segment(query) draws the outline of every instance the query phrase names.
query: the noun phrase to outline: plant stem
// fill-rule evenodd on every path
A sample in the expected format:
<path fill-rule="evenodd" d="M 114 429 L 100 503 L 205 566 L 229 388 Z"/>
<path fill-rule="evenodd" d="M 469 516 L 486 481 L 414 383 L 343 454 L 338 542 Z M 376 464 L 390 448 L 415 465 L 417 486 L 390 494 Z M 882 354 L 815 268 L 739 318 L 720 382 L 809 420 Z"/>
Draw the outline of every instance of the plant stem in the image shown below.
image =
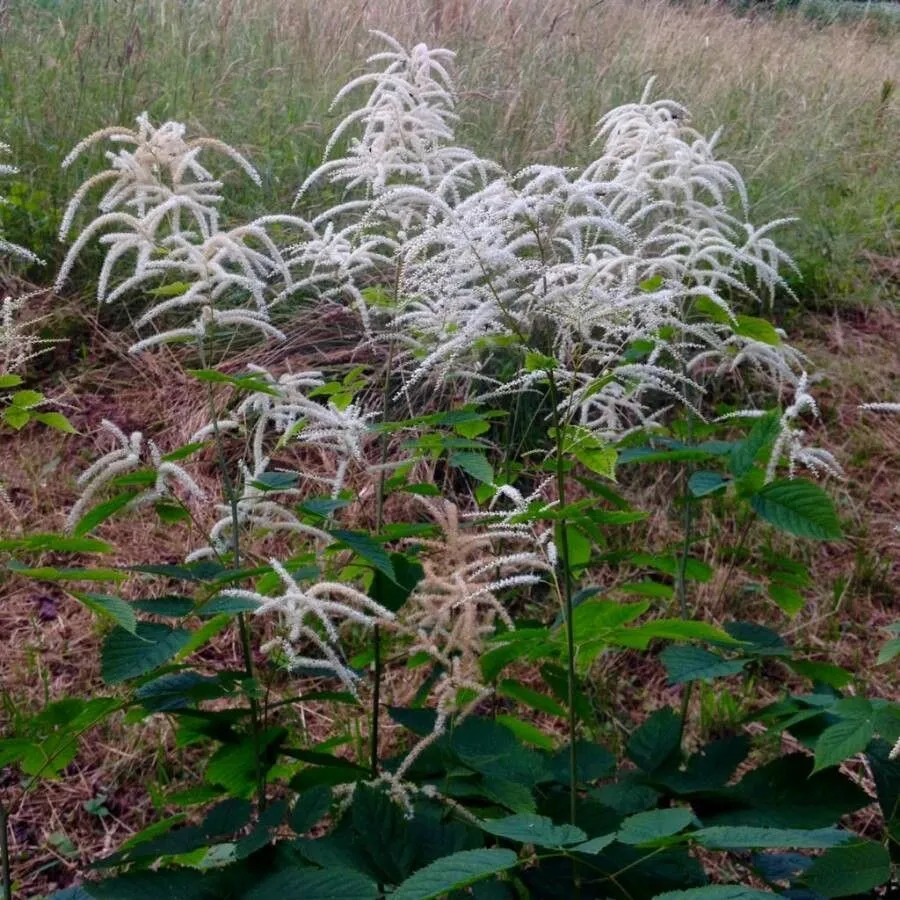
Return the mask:
<path fill-rule="evenodd" d="M 560 520 L 560 557 L 563 570 L 563 590 L 567 651 L 568 725 L 569 749 L 569 773 L 570 785 L 569 808 L 571 824 L 576 824 L 577 794 L 577 766 L 575 692 L 576 682 L 571 569 L 569 563 L 568 532 L 567 518 L 564 514 Z M 557 388 L 553 371 L 548 370 L 554 432 L 556 444 L 556 476 L 558 500 L 560 507 L 564 510 L 566 503 L 565 462 L 563 456 L 563 431 L 559 413 Z"/>
<path fill-rule="evenodd" d="M 207 400 L 213 432 L 218 466 L 220 471 L 223 487 L 230 507 L 232 535 L 232 565 L 234 570 L 239 570 L 241 565 L 240 544 L 240 525 L 238 499 L 234 483 L 229 472 L 211 383 L 207 382 Z M 248 695 L 251 715 L 251 724 L 253 735 L 258 801 L 261 810 L 266 808 L 266 789 L 265 774 L 260 760 L 261 746 L 261 731 L 259 706 L 254 692 Z M 248 680 L 252 682 L 255 678 L 255 673 L 249 627 L 244 613 L 239 613 L 237 617 L 244 668 Z M 207 367 L 204 345 L 202 339 L 199 343 L 202 368 Z"/>
<path fill-rule="evenodd" d="M 379 741 L 379 726 L 383 664 L 381 653 L 381 632 L 377 623 L 373 628 L 373 684 L 370 762 L 371 778 L 377 778 L 379 763 L 378 747 Z M 380 438 L 380 465 L 375 498 L 375 534 L 379 536 L 383 528 L 385 484 L 385 467 L 388 455 L 388 436 L 386 431 L 382 431 Z M 382 426 L 387 422 L 390 401 L 390 392 L 394 361 L 395 343 L 391 340 L 388 346 L 388 354 L 382 388 L 382 407 L 381 416 Z M 401 266 L 397 264 L 394 283 L 394 305 L 398 303 Z"/>
<path fill-rule="evenodd" d="M 2 876 L 3 896 L 4 900 L 12 900 L 12 889 L 11 868 L 9 854 L 8 827 L 8 814 L 4 805 L 0 802 L 0 870 L 2 870 Z"/>

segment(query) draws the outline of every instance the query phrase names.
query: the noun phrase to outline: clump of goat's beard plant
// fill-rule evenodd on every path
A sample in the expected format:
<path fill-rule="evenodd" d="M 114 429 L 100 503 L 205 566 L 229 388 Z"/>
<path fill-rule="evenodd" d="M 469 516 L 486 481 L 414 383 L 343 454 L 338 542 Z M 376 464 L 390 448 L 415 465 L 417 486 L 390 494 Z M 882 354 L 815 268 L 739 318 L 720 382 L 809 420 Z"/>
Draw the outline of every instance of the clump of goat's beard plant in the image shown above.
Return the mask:
<path fill-rule="evenodd" d="M 401 398 L 417 416 L 415 385 L 445 380 L 466 400 L 553 388 L 555 436 L 578 434 L 606 446 L 637 429 L 660 428 L 668 411 L 659 400 L 702 418 L 705 383 L 734 373 L 772 390 L 794 388 L 795 400 L 783 414 L 769 477 L 783 459 L 833 473 L 838 465 L 830 454 L 805 448 L 796 421 L 803 412 L 815 412 L 802 355 L 762 320 L 738 314 L 737 300 L 760 305 L 785 283 L 779 271 L 790 262 L 768 236 L 778 222 L 757 229 L 746 222 L 746 193 L 739 175 L 689 123 L 687 111 L 668 101 L 642 101 L 612 111 L 598 123 L 598 158 L 582 169 L 542 165 L 511 173 L 454 144 L 454 89 L 446 67 L 453 55 L 419 45 L 408 51 L 383 34 L 391 49 L 370 59 L 386 69 L 354 80 L 336 98 L 371 84 L 368 102 L 341 121 L 325 153 L 349 135 L 346 156 L 327 161 L 305 180 L 298 200 L 320 183 L 346 191 L 341 202 L 311 220 L 275 215 L 224 230 L 218 225 L 223 183 L 197 162 L 204 149 L 221 151 L 256 181 L 252 166 L 230 146 L 207 139 L 188 140 L 178 123 L 101 130 L 81 143 L 66 162 L 105 138 L 135 147 L 108 154 L 111 167 L 79 187 L 63 220 L 65 232 L 95 186 L 110 185 L 66 257 L 57 282 L 62 284 L 83 248 L 96 237 L 106 250 L 97 297 L 107 303 L 155 286 L 155 302 L 137 321 L 142 329 L 174 316 L 174 326 L 137 342 L 135 352 L 172 340 L 194 342 L 201 353 L 215 334 L 246 325 L 277 341 L 285 335 L 270 318 L 273 305 L 293 293 L 351 306 L 363 320 L 366 350 L 382 347 L 389 362 L 382 405 L 330 398 L 322 371 L 279 373 L 251 364 L 248 376 L 258 387 L 193 437 L 221 445 L 224 439 L 242 439 L 247 452 L 226 482 L 206 544 L 187 558 L 233 558 L 271 533 L 290 538 L 296 554 L 322 562 L 335 550 L 331 524 L 339 519 L 341 499 L 398 461 L 369 462 L 373 423 Z M 450 498 L 418 498 L 440 535 L 414 540 L 425 575 L 397 615 L 333 574 L 308 587 L 279 559 L 270 560 L 281 586 L 276 594 L 232 588 L 224 593 L 280 617 L 280 633 L 265 646 L 290 668 L 316 666 L 356 693 L 361 683 L 341 649 L 344 626 L 387 627 L 442 671 L 431 693 L 436 724 L 386 779 L 395 797 L 409 806 L 407 777 L 421 753 L 490 694 L 481 674 L 480 655 L 497 627 L 514 628 L 503 595 L 556 577 L 557 557 L 551 531 L 538 529 L 532 507 L 554 502 L 503 484 L 494 498 L 511 502 L 511 511 L 462 509 Z M 119 445 L 81 476 L 84 495 L 69 519 L 73 526 L 90 502 L 126 471 L 149 464 L 157 476 L 145 500 L 168 496 L 175 488 L 199 503 L 197 483 L 140 437 L 107 426 Z M 280 467 L 281 452 L 314 450 L 328 461 L 308 479 L 325 487 L 334 511 L 312 525 L 298 504 L 304 493 Z M 499 378 L 494 363 L 499 351 L 517 353 L 522 365 L 511 378 Z M 285 247 L 275 240 L 276 230 L 295 239 Z"/>

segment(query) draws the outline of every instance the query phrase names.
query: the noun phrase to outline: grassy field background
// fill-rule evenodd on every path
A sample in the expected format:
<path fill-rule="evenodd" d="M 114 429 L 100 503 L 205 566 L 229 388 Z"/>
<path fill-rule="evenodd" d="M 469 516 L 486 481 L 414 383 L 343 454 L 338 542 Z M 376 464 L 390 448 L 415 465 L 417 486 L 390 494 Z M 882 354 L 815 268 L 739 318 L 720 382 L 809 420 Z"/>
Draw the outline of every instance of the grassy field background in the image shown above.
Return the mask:
<path fill-rule="evenodd" d="M 614 105 L 637 99 L 649 78 L 656 77 L 654 95 L 686 103 L 702 133 L 724 128 L 720 148 L 747 178 L 756 220 L 796 216 L 800 222 L 785 239 L 804 274 L 796 289 L 812 304 L 878 303 L 891 289 L 877 258 L 897 256 L 900 107 L 900 28 L 889 27 L 879 9 L 898 5 L 844 3 L 861 11 L 850 20 L 828 24 L 797 9 L 783 14 L 732 11 L 727 5 L 624 0 L 319 0 L 31 0 L 9 4 L 0 24 L 0 131 L 24 171 L 2 216 L 8 235 L 55 261 L 61 252 L 54 233 L 59 210 L 91 162 L 61 173 L 59 162 L 82 136 L 108 124 L 128 124 L 145 109 L 157 120 L 184 120 L 193 131 L 215 135 L 247 152 L 265 175 L 263 190 L 242 185 L 230 194 L 239 213 L 285 209 L 308 170 L 320 161 L 324 142 L 338 116 L 328 108 L 335 92 L 377 46 L 368 29 L 385 29 L 403 40 L 439 43 L 457 50 L 461 105 L 460 142 L 513 168 L 533 162 L 588 162 L 595 121 Z"/>
<path fill-rule="evenodd" d="M 801 302 L 778 310 L 803 348 L 830 377 L 820 387 L 824 422 L 814 440 L 833 450 L 849 472 L 847 482 L 831 486 L 849 535 L 841 544 L 805 550 L 817 576 L 802 614 L 789 626 L 792 640 L 866 675 L 873 692 L 885 697 L 897 689 L 897 674 L 873 667 L 880 626 L 897 619 L 900 577 L 900 487 L 890 476 L 900 445 L 900 419 L 867 420 L 856 407 L 864 401 L 900 398 L 900 226 L 900 25 L 890 24 L 900 4 L 805 1 L 780 11 L 725 4 L 622 0 L 0 0 L 0 135 L 22 172 L 3 188 L 11 203 L 0 211 L 5 236 L 42 254 L 48 265 L 17 274 L 38 285 L 48 285 L 65 250 L 56 233 L 64 203 L 97 159 L 84 158 L 68 172 L 59 164 L 78 139 L 107 124 L 130 124 L 139 113 L 186 122 L 191 133 L 213 134 L 245 152 L 264 175 L 261 190 L 236 176 L 228 186 L 226 218 L 286 210 L 307 173 L 320 162 L 326 139 L 341 113 L 329 109 L 334 92 L 380 47 L 372 28 L 456 50 L 461 120 L 458 141 L 513 168 L 533 162 L 587 163 L 596 120 L 616 104 L 636 100 L 652 76 L 655 95 L 685 103 L 702 133 L 724 128 L 719 148 L 747 179 L 754 221 L 797 217 L 780 237 L 802 271 L 793 284 Z M 191 432 L 199 412 L 188 405 L 189 389 L 163 377 L 167 354 L 128 357 L 92 302 L 96 270 L 87 254 L 68 296 L 37 298 L 35 310 L 48 313 L 48 333 L 68 340 L 36 362 L 33 373 L 83 434 L 66 439 L 28 430 L 0 443 L 0 475 L 28 531 L 59 530 L 73 496 L 74 475 L 95 450 L 90 434 L 104 415 L 152 434 L 165 421 L 177 423 L 173 444 Z M 69 884 L 95 859 L 151 819 L 158 799 L 146 785 L 177 783 L 193 766 L 189 750 L 174 747 L 171 729 L 158 721 L 136 729 L 113 723 L 77 759 L 66 779 L 21 797 L 16 783 L 0 769 L 0 790 L 14 796 L 13 875 L 26 898 Z M 89 613 L 62 594 L 9 578 L 0 605 L 0 726 L 62 694 L 89 693 L 97 682 L 98 629 Z M 659 668 L 636 669 L 624 658 L 602 672 L 596 691 L 613 706 L 649 710 L 673 699 Z M 145 517 L 117 525 L 122 563 L 179 559 L 178 536 Z M 760 600 L 715 580 L 695 599 L 710 620 L 766 614 Z M 694 699 L 710 732 L 742 715 L 704 688 Z M 317 340 L 335 340 L 324 325 L 291 362 L 316 364 Z M 650 539 L 664 546 L 679 526 L 662 514 L 652 522 Z M 0 269 L 0 293 L 18 285 L 11 272 Z M 220 646 L 222 658 L 236 655 L 237 647 Z"/>

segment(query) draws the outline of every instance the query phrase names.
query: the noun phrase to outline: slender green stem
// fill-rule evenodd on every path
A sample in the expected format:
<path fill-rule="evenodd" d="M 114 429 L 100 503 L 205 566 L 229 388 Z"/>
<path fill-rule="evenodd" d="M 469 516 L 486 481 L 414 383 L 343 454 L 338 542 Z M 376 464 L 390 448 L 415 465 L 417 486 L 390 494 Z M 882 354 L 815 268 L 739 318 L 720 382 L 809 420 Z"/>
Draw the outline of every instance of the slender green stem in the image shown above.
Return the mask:
<path fill-rule="evenodd" d="M 568 721 L 570 794 L 569 799 L 570 822 L 574 825 L 576 821 L 577 799 L 577 765 L 575 691 L 576 683 L 574 631 L 572 598 L 573 594 L 571 570 L 569 562 L 568 527 L 567 518 L 564 514 L 560 520 L 560 556 L 563 573 L 563 600 L 565 619 L 567 654 Z M 553 371 L 548 369 L 548 373 L 556 449 L 556 480 L 559 505 L 564 509 L 566 504 L 565 460 L 563 454 L 563 429 L 559 414 L 558 393 Z"/>
<path fill-rule="evenodd" d="M 8 833 L 8 814 L 4 805 L 0 804 L 0 870 L 2 870 L 2 884 L 4 891 L 3 896 L 4 900 L 12 900 L 12 885 Z"/>
<path fill-rule="evenodd" d="M 232 536 L 232 565 L 235 571 L 241 567 L 240 524 L 238 498 L 234 482 L 229 472 L 216 407 L 212 384 L 207 381 L 207 400 L 215 443 L 217 462 L 230 511 Z M 258 799 L 260 810 L 266 807 L 266 788 L 265 773 L 261 763 L 261 727 L 259 705 L 251 684 L 251 692 L 248 697 L 250 708 L 253 737 Z M 244 668 L 248 680 L 252 683 L 255 679 L 255 673 L 249 627 L 244 613 L 239 613 L 237 617 Z M 202 368 L 207 367 L 204 345 L 202 339 L 199 343 Z"/>
<path fill-rule="evenodd" d="M 378 749 L 380 726 L 381 685 L 383 673 L 383 666 L 380 627 L 376 624 L 373 628 L 373 694 L 372 698 L 370 763 L 371 777 L 376 778 L 378 774 L 379 762 Z M 375 534 L 379 536 L 383 528 L 386 466 L 388 455 L 388 434 L 383 430 L 380 436 L 380 465 L 375 498 Z M 395 343 L 392 339 L 389 343 L 382 390 L 382 407 L 381 416 L 382 424 L 387 422 L 391 396 L 391 383 L 393 370 Z M 394 304 L 398 303 L 401 268 L 398 264 L 394 282 Z"/>

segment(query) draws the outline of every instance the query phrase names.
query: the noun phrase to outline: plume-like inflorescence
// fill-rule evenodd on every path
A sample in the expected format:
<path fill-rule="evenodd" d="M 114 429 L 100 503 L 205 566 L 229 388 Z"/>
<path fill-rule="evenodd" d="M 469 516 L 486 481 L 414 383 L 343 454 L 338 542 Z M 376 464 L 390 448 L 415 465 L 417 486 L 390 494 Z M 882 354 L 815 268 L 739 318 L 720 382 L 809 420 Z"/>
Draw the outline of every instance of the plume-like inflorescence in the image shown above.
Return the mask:
<path fill-rule="evenodd" d="M 810 447 L 805 442 L 805 431 L 796 424 L 805 413 L 819 419 L 818 403 L 809 391 L 809 375 L 803 371 L 794 387 L 794 400 L 783 412 L 779 420 L 779 430 L 771 449 L 766 470 L 766 483 L 773 482 L 783 459 L 787 456 L 788 476 L 794 478 L 798 466 L 802 466 L 817 476 L 826 474 L 842 479 L 844 472 L 832 453 L 822 448 Z M 730 413 L 721 420 L 744 417 L 757 418 L 766 414 L 765 410 L 747 409 Z"/>
<path fill-rule="evenodd" d="M 80 143 L 64 161 L 66 167 L 85 150 L 104 139 L 135 146 L 106 154 L 111 167 L 87 179 L 72 197 L 61 226 L 61 236 L 65 236 L 89 193 L 99 185 L 109 185 L 96 206 L 98 214 L 86 225 L 72 245 L 56 278 L 57 289 L 64 283 L 81 251 L 94 239 L 106 249 L 97 287 L 98 301 L 111 303 L 140 288 L 158 299 L 137 321 L 138 328 L 154 327 L 155 333 L 139 340 L 132 349 L 135 353 L 172 340 L 203 340 L 213 328 L 251 327 L 268 337 L 283 338 L 282 332 L 271 323 L 270 307 L 293 290 L 292 267 L 270 232 L 292 230 L 307 236 L 314 235 L 312 228 L 295 216 L 270 215 L 227 230 L 219 230 L 219 211 L 222 184 L 197 160 L 204 148 L 217 151 L 236 163 L 258 184 L 259 175 L 241 154 L 223 142 L 208 138 L 186 139 L 184 125 L 170 121 L 156 129 L 145 115 L 138 118 L 138 129 L 114 128 L 100 130 Z M 162 316 L 176 320 L 159 328 Z"/>
<path fill-rule="evenodd" d="M 259 186 L 261 179 L 256 170 L 238 151 L 221 141 L 204 137 L 185 139 L 186 127 L 172 120 L 158 127 L 152 126 L 147 113 L 137 117 L 137 129 L 114 126 L 96 131 L 76 145 L 62 163 L 63 168 L 70 166 L 80 155 L 103 141 L 130 145 L 134 148 L 105 152 L 109 168 L 88 178 L 78 189 L 68 204 L 60 226 L 60 239 L 66 238 L 79 208 L 90 191 L 101 184 L 108 187 L 96 205 L 101 214 L 124 211 L 142 219 L 155 209 L 166 206 L 171 230 L 175 234 L 194 227 L 204 237 L 218 230 L 218 206 L 222 203 L 221 189 L 223 185 L 197 159 L 205 148 L 217 151 L 233 161 Z"/>
<path fill-rule="evenodd" d="M 394 619 L 394 614 L 360 591 L 346 584 L 335 582 L 320 582 L 308 587 L 300 585 L 279 561 L 272 559 L 271 564 L 281 581 L 282 591 L 273 597 L 242 589 L 226 589 L 219 596 L 248 600 L 258 604 L 255 615 L 278 614 L 285 632 L 261 647 L 263 652 L 281 651 L 290 669 L 307 668 L 336 676 L 352 694 L 356 694 L 359 676 L 348 664 L 341 651 L 339 631 L 343 623 L 350 623 L 368 628 L 377 625 L 389 625 Z"/>
<path fill-rule="evenodd" d="M 175 496 L 176 487 L 187 500 L 202 501 L 206 499 L 206 494 L 188 472 L 176 462 L 166 458 L 154 441 L 145 439 L 141 432 L 134 432 L 128 435 L 109 420 L 102 420 L 101 427 L 115 440 L 115 447 L 96 460 L 76 481 L 81 495 L 70 511 L 67 520 L 67 526 L 70 531 L 75 527 L 91 503 L 103 489 L 120 476 L 141 469 L 147 469 L 156 474 L 153 483 L 146 489 L 136 493 L 128 505 L 134 507 Z"/>
<path fill-rule="evenodd" d="M 499 624 L 513 631 L 514 624 L 499 595 L 505 590 L 537 584 L 553 570 L 545 543 L 518 525 L 495 522 L 490 528 L 468 526 L 452 501 L 418 497 L 428 516 L 440 529 L 439 537 L 415 539 L 423 549 L 420 559 L 425 573 L 405 605 L 400 628 L 413 634 L 410 654 L 425 653 L 444 670 L 432 691 L 437 713 L 433 731 L 414 746 L 389 781 L 402 798 L 402 784 L 406 773 L 424 750 L 444 733 L 452 716 L 458 724 L 492 691 L 481 674 L 480 657 Z"/>
<path fill-rule="evenodd" d="M 30 250 L 20 245 L 8 241 L 3 238 L 2 230 L 0 230 L 0 256 L 5 255 L 20 259 L 33 264 L 43 264 L 42 260 Z M 10 164 L 0 162 L 0 177 L 18 174 L 18 168 Z M 0 141 L 0 156 L 10 152 L 10 146 Z M 0 206 L 7 202 L 4 196 L 0 193 Z"/>
<path fill-rule="evenodd" d="M 446 49 L 432 49 L 421 43 L 408 50 L 387 34 L 375 32 L 390 48 L 369 57 L 368 63 L 387 63 L 383 71 L 364 74 L 352 80 L 339 91 L 332 105 L 336 105 L 356 89 L 372 86 L 366 104 L 347 115 L 333 131 L 325 151 L 326 161 L 307 178 L 298 192 L 298 199 L 315 183 L 323 181 L 342 185 L 348 190 L 361 188 L 368 197 L 378 196 L 394 183 L 415 184 L 428 189 L 440 188 L 452 194 L 453 185 L 442 185 L 445 179 L 467 181 L 469 166 L 479 171 L 484 165 L 470 150 L 452 145 L 457 117 L 455 110 L 455 91 L 448 67 L 455 54 Z M 327 159 L 336 145 L 347 133 L 358 128 L 359 133 L 350 138 L 346 156 L 331 160 Z"/>

